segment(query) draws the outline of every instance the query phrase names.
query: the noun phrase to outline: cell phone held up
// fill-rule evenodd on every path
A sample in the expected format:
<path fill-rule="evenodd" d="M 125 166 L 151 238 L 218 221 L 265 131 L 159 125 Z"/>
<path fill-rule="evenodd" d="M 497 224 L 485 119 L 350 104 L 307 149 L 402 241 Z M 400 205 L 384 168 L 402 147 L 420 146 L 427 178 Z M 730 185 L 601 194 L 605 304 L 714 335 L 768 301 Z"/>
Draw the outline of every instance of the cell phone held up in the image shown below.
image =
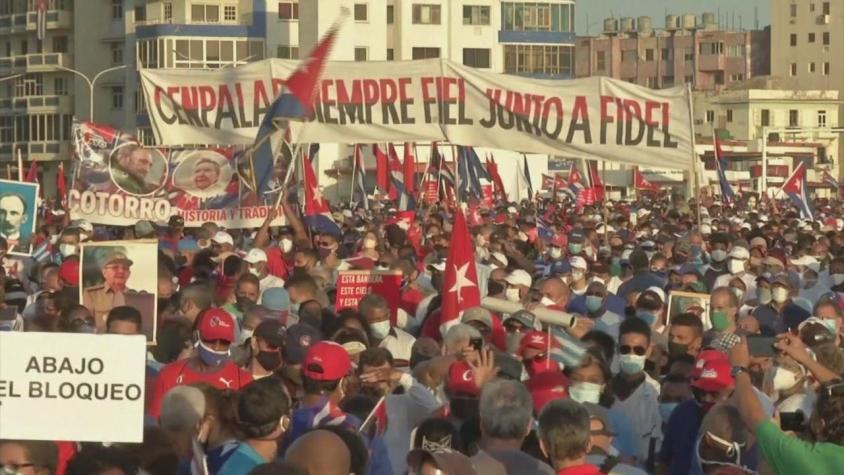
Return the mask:
<path fill-rule="evenodd" d="M 778 355 L 778 351 L 774 346 L 776 339 L 773 337 L 758 335 L 751 335 L 747 337 L 748 349 L 751 356 L 756 357 L 774 357 Z"/>

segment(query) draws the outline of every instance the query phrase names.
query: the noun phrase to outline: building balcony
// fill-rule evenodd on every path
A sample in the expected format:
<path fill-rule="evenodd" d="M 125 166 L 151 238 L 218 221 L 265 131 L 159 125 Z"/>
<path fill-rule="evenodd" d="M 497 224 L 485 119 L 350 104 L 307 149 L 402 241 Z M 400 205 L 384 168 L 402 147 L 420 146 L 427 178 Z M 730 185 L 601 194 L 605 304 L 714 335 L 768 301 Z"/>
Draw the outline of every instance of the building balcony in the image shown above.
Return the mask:
<path fill-rule="evenodd" d="M 725 68 L 725 56 L 721 54 L 712 54 L 708 55 L 699 55 L 699 70 L 704 71 L 723 71 Z"/>
<path fill-rule="evenodd" d="M 0 76 L 15 74 L 41 72 L 49 72 L 57 70 L 56 66 L 73 67 L 72 56 L 68 53 L 38 53 L 34 54 L 22 55 L 0 58 Z"/>
<path fill-rule="evenodd" d="M 498 32 L 498 43 L 557 44 L 566 44 L 574 46 L 575 42 L 575 34 L 571 32 L 530 31 L 520 31 L 502 30 Z"/>
<path fill-rule="evenodd" d="M 41 96 L 6 98 L 0 99 L 0 113 L 10 113 L 14 114 L 21 113 L 58 113 L 73 114 L 73 102 L 71 96 L 45 95 Z"/>
<path fill-rule="evenodd" d="M 767 177 L 774 177 L 785 178 L 789 176 L 791 170 L 788 165 L 773 165 L 769 164 L 767 167 Z M 762 176 L 762 168 L 761 164 L 751 166 L 750 175 L 754 178 L 758 178 Z"/>
<path fill-rule="evenodd" d="M 28 32 L 33 32 L 37 30 L 37 12 L 29 11 L 31 12 L 0 16 L 0 34 L 6 34 Z M 62 10 L 49 10 L 46 15 L 46 26 L 47 30 L 60 29 L 73 29 L 73 15 L 72 11 Z"/>
<path fill-rule="evenodd" d="M 71 145 L 70 141 L 29 141 L 27 142 L 18 142 L 4 143 L 0 144 L 0 162 L 6 162 L 16 160 L 16 151 L 20 148 L 23 159 L 29 161 L 41 161 L 64 160 L 71 155 Z"/>

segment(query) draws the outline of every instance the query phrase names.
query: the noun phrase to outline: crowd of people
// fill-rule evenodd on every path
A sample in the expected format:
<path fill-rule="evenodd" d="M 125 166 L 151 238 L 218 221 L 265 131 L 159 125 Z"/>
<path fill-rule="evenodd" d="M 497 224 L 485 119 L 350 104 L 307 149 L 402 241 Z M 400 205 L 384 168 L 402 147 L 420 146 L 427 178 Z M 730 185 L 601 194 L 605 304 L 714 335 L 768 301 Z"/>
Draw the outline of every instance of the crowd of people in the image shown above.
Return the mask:
<path fill-rule="evenodd" d="M 818 220 L 804 221 L 789 205 L 766 200 L 751 206 L 648 197 L 579 208 L 544 199 L 466 210 L 470 236 L 453 233 L 456 207 L 427 206 L 411 214 L 398 212 L 388 201 L 334 211 L 341 235 L 308 230 L 295 208 L 284 201 L 285 226 L 271 226 L 274 214 L 257 230 L 229 230 L 214 222 L 187 229 L 179 215 L 159 225 L 143 221 L 128 227 L 101 226 L 82 221 L 39 223 L 37 240 L 50 242 L 50 253 L 43 261 L 7 254 L 7 240 L 0 238 L 3 269 L 0 330 L 35 332 L 141 334 L 142 313 L 131 305 L 115 305 L 103 313 L 80 300 L 79 253 L 84 242 L 158 237 L 157 342 L 148 348 L 144 440 L 139 445 L 60 441 L 0 440 L 0 475 L 267 474 L 483 474 L 742 474 L 831 475 L 844 473 L 844 225 L 835 202 L 817 203 Z M 443 311 L 448 269 L 449 247 L 470 238 L 477 283 L 460 274 L 457 286 L 477 286 L 481 294 L 522 309 L 507 315 L 477 304 L 455 316 Z M 355 308 L 335 308 L 337 273 L 347 269 L 400 271 L 403 281 L 398 297 L 368 293 Z M 576 316 L 569 327 L 552 326 L 543 316 L 554 311 Z M 578 356 L 562 361 L 554 355 L 562 350 Z"/>

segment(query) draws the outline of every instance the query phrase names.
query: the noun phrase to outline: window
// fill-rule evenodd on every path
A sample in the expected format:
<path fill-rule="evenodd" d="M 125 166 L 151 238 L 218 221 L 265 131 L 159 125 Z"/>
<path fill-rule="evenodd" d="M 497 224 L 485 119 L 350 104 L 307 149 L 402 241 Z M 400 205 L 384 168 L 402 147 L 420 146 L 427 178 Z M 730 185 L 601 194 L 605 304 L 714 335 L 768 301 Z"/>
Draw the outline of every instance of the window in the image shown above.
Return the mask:
<path fill-rule="evenodd" d="M 662 61 L 673 61 L 674 57 L 674 50 L 669 48 L 662 48 L 661 53 L 661 57 Z"/>
<path fill-rule="evenodd" d="M 789 127 L 795 127 L 799 126 L 799 111 L 797 110 L 789 110 Z"/>
<path fill-rule="evenodd" d="M 797 46 L 797 34 L 790 34 L 790 46 L 795 47 Z"/>
<path fill-rule="evenodd" d="M 43 95 L 43 78 L 42 74 L 27 74 L 29 75 L 22 76 L 15 79 L 15 97 L 38 96 Z"/>
<path fill-rule="evenodd" d="M 219 23 L 219 5 L 191 4 L 191 21 L 197 23 Z"/>
<path fill-rule="evenodd" d="M 823 2 L 822 7 L 822 14 L 827 15 L 831 14 L 830 13 L 830 2 L 826 1 L 827 2 Z"/>
<path fill-rule="evenodd" d="M 393 24 L 394 22 L 394 6 L 392 5 L 387 5 L 386 15 L 387 19 L 387 24 Z"/>
<path fill-rule="evenodd" d="M 10 143 L 14 141 L 14 117 L 4 116 L 0 118 L 0 143 Z"/>
<path fill-rule="evenodd" d="M 723 54 L 724 50 L 724 42 L 709 42 L 705 43 L 700 43 L 700 55 L 712 55 Z"/>
<path fill-rule="evenodd" d="M 823 66 L 823 75 L 829 75 L 830 73 L 830 64 L 829 62 L 825 62 Z"/>
<path fill-rule="evenodd" d="M 299 20 L 299 7 L 298 0 L 293 0 L 278 3 L 279 7 L 278 18 L 281 20 Z"/>
<path fill-rule="evenodd" d="M 745 45 L 731 45 L 727 47 L 727 57 L 745 57 Z"/>
<path fill-rule="evenodd" d="M 112 18 L 116 20 L 123 18 L 123 11 L 122 0 L 112 0 Z"/>
<path fill-rule="evenodd" d="M 688 47 L 684 49 L 684 61 L 690 63 L 694 61 L 694 52 L 693 48 L 689 47 Z"/>
<path fill-rule="evenodd" d="M 707 110 L 706 113 L 706 122 L 709 123 L 714 123 L 715 119 L 715 112 L 712 110 Z"/>
<path fill-rule="evenodd" d="M 463 48 L 463 64 L 467 66 L 478 68 L 490 68 L 490 49 L 476 48 Z"/>
<path fill-rule="evenodd" d="M 354 55 L 355 61 L 367 61 L 368 57 L 368 49 L 365 47 L 355 47 L 354 50 Z"/>
<path fill-rule="evenodd" d="M 123 64 L 123 46 L 119 43 L 111 43 L 111 54 L 112 64 Z"/>
<path fill-rule="evenodd" d="M 173 10 L 172 3 L 170 2 L 165 2 L 163 5 L 163 17 L 164 21 L 168 22 L 172 20 Z"/>
<path fill-rule="evenodd" d="M 733 120 L 733 110 L 731 109 L 727 109 L 726 112 L 726 118 L 727 122 L 732 122 Z"/>
<path fill-rule="evenodd" d="M 816 64 L 815 62 L 812 62 L 808 63 L 808 69 L 809 73 L 815 73 L 816 71 Z"/>
<path fill-rule="evenodd" d="M 52 51 L 58 53 L 68 53 L 68 44 L 66 36 L 55 36 L 53 38 Z"/>
<path fill-rule="evenodd" d="M 573 72 L 573 48 L 567 46 L 553 45 L 504 45 L 504 72 L 514 74 L 525 74 L 555 76 L 570 76 Z"/>
<path fill-rule="evenodd" d="M 808 43 L 815 43 L 816 39 L 816 37 L 815 33 L 808 33 Z"/>
<path fill-rule="evenodd" d="M 674 76 L 672 75 L 662 76 L 662 87 L 665 88 L 673 87 L 674 85 Z"/>
<path fill-rule="evenodd" d="M 731 74 L 730 77 L 730 81 L 733 82 L 743 81 L 744 79 L 744 74 L 740 73 L 736 73 L 738 74 Z"/>
<path fill-rule="evenodd" d="M 368 21 L 368 4 L 356 3 L 354 5 L 354 20 L 362 22 Z"/>
<path fill-rule="evenodd" d="M 828 32 L 823 32 L 822 37 L 822 43 L 827 46 L 830 45 L 830 33 Z"/>
<path fill-rule="evenodd" d="M 440 15 L 441 9 L 440 5 L 413 4 L 412 12 L 412 24 L 429 24 L 440 25 Z"/>
<path fill-rule="evenodd" d="M 645 52 L 645 61 L 650 62 L 654 61 L 654 49 L 646 49 Z"/>
<path fill-rule="evenodd" d="M 54 78 L 54 95 L 68 95 L 68 83 L 67 78 L 62 77 Z"/>
<path fill-rule="evenodd" d="M 793 18 L 797 16 L 797 5 L 795 4 L 791 4 L 790 7 L 790 17 L 792 17 Z"/>
<path fill-rule="evenodd" d="M 606 52 L 604 51 L 598 51 L 596 54 L 596 70 L 602 71 L 606 69 Z"/>
<path fill-rule="evenodd" d="M 412 59 L 415 60 L 423 59 L 440 58 L 440 48 L 424 47 L 412 47 Z"/>
<path fill-rule="evenodd" d="M 277 58 L 282 59 L 298 59 L 299 55 L 298 54 L 298 47 L 294 46 L 278 46 L 277 51 Z"/>
<path fill-rule="evenodd" d="M 790 68 L 790 76 L 796 76 L 797 74 L 797 63 L 791 63 Z"/>
<path fill-rule="evenodd" d="M 483 6 L 463 5 L 463 24 L 468 25 L 490 25 L 490 6 Z"/>
<path fill-rule="evenodd" d="M 529 2 L 501 2 L 501 30 L 510 31 L 541 31 L 564 32 L 574 32 L 574 5 L 569 5 Z"/>
<path fill-rule="evenodd" d="M 28 44 L 27 40 L 22 40 L 21 43 L 21 54 L 24 55 L 28 54 Z"/>
<path fill-rule="evenodd" d="M 815 3 L 813 3 L 813 2 L 809 4 L 809 12 L 815 12 L 816 8 Z"/>
<path fill-rule="evenodd" d="M 771 125 L 770 116 L 770 110 L 766 109 L 762 109 L 764 110 L 761 110 L 761 126 L 769 126 Z"/>
<path fill-rule="evenodd" d="M 142 22 L 146 21 L 146 10 L 144 6 L 136 6 L 134 9 L 134 21 L 137 22 Z"/>
<path fill-rule="evenodd" d="M 121 86 L 116 86 L 111 88 L 112 104 L 112 110 L 123 110 L 123 98 L 124 88 Z"/>
<path fill-rule="evenodd" d="M 657 77 L 649 77 L 647 78 L 646 79 L 646 86 L 650 88 L 654 89 L 658 87 Z"/>
<path fill-rule="evenodd" d="M 223 8 L 223 17 L 224 21 L 237 21 L 237 5 L 225 5 Z"/>
<path fill-rule="evenodd" d="M 393 61 L 394 59 L 394 49 L 392 48 L 388 48 L 386 52 L 386 59 L 389 61 Z"/>
<path fill-rule="evenodd" d="M 638 51 L 634 49 L 632 50 L 623 50 L 622 53 L 622 62 L 637 62 L 638 60 Z"/>
<path fill-rule="evenodd" d="M 827 127 L 827 112 L 824 110 L 819 110 L 817 113 L 817 126 L 823 128 Z"/>

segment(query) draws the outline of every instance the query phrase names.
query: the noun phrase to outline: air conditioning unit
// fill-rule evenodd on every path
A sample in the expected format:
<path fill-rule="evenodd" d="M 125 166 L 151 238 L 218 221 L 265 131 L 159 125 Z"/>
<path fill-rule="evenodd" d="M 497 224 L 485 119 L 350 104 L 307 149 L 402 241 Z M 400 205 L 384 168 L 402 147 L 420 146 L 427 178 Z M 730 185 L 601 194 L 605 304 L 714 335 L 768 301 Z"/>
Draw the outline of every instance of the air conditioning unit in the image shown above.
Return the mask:
<path fill-rule="evenodd" d="M 819 15 L 817 20 L 818 24 L 822 24 L 825 25 L 830 23 L 830 15 L 828 14 L 822 14 L 824 15 Z"/>

